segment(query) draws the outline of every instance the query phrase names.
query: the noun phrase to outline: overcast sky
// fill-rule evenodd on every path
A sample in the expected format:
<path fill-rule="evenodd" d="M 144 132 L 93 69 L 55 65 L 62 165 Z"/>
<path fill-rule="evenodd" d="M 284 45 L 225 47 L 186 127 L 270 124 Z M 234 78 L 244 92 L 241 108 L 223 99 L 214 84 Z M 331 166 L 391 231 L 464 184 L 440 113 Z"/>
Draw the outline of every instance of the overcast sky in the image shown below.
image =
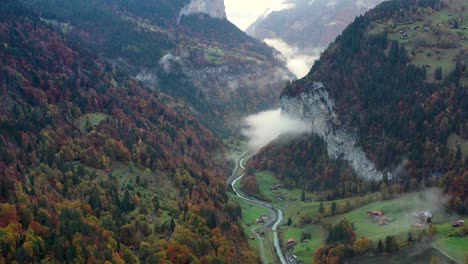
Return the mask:
<path fill-rule="evenodd" d="M 276 7 L 281 4 L 285 0 L 225 0 L 226 12 L 229 20 L 242 30 L 244 30 L 269 8 Z"/>

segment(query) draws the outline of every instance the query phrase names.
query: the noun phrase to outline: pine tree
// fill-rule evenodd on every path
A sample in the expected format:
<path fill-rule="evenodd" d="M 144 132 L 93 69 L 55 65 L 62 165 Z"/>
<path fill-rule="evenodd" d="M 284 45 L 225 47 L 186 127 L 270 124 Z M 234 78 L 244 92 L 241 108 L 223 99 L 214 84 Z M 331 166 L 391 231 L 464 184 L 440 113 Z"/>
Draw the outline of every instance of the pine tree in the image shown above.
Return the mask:
<path fill-rule="evenodd" d="M 455 156 L 455 158 L 457 161 L 461 161 L 462 155 L 461 146 L 459 145 L 458 144 Z"/>
<path fill-rule="evenodd" d="M 288 226 L 291 226 L 292 222 L 291 216 L 290 218 L 289 216 L 287 223 Z"/>
<path fill-rule="evenodd" d="M 331 208 L 331 215 L 336 215 L 336 204 L 337 203 L 333 202 Z"/>
<path fill-rule="evenodd" d="M 412 243 L 413 241 L 413 239 L 412 232 L 408 232 L 408 241 L 407 239 L 408 243 Z"/>
<path fill-rule="evenodd" d="M 320 202 L 319 209 L 319 213 L 323 214 L 324 213 L 324 209 L 323 202 Z"/>
<path fill-rule="evenodd" d="M 379 239 L 377 251 L 377 253 L 383 253 L 384 250 L 382 241 Z"/>
<path fill-rule="evenodd" d="M 440 81 L 441 79 L 442 81 L 442 69 L 441 67 L 437 67 L 434 73 L 434 75 L 435 79 Z"/>
<path fill-rule="evenodd" d="M 170 222 L 170 230 L 173 232 L 175 230 L 176 224 L 173 218 L 172 218 Z"/>
<path fill-rule="evenodd" d="M 132 203 L 128 189 L 126 190 L 125 191 L 124 196 L 121 204 L 122 208 L 122 209 L 124 212 L 128 212 L 134 209 L 134 204 Z"/>

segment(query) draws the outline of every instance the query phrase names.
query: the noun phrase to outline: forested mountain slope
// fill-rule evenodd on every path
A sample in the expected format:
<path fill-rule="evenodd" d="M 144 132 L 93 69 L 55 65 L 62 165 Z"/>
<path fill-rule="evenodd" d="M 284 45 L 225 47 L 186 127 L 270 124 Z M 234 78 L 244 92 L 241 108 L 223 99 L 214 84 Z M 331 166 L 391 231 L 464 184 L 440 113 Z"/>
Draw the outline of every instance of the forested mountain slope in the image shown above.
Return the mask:
<path fill-rule="evenodd" d="M 134 78 L 125 63 L 110 63 L 92 50 L 89 45 L 56 31 L 56 27 L 38 17 L 34 12 L 13 0 L 0 1 L 0 259 L 1 263 L 37 263 L 43 261 L 54 263 L 135 263 L 144 262 L 155 263 L 169 261 L 173 263 L 255 263 L 238 223 L 240 207 L 227 199 L 224 184 L 225 163 L 223 144 L 191 114 L 186 104 L 148 86 Z"/>
<path fill-rule="evenodd" d="M 467 21 L 466 2 L 461 0 L 445 1 L 428 1 L 424 0 L 404 1 L 396 0 L 383 3 L 363 16 L 359 17 L 330 45 L 306 77 L 287 86 L 282 93 L 283 106 L 287 114 L 299 118 L 315 121 L 322 125 L 318 134 L 327 141 L 330 155 L 330 143 L 343 154 L 332 158 L 351 160 L 345 147 L 348 143 L 364 151 L 367 157 L 384 176 L 374 180 L 397 185 L 402 191 L 431 185 L 440 186 L 451 194 L 450 204 L 456 212 L 468 212 L 467 196 L 467 157 L 468 121 L 467 117 L 468 97 L 468 58 Z M 317 173 L 331 184 L 344 175 L 325 169 L 323 165 L 327 161 L 307 162 L 309 147 L 317 144 L 314 136 L 302 139 L 301 143 L 294 143 L 297 148 L 285 147 L 293 153 L 285 156 L 280 149 L 277 156 L 269 154 L 267 149 L 256 157 L 255 167 L 265 169 L 268 159 L 275 163 L 277 168 L 287 168 L 287 164 L 297 164 L 293 172 L 279 169 L 278 175 L 287 176 L 299 186 L 305 183 L 306 188 L 317 190 Z M 341 180 L 342 185 L 333 195 L 344 196 L 377 189 L 371 185 L 366 188 L 352 187 Z M 319 102 L 330 108 L 328 116 L 313 116 L 317 105 L 312 105 L 307 102 Z M 336 139 L 342 133 L 346 133 L 350 141 L 341 143 L 330 139 Z M 302 107 L 290 107 L 295 102 L 299 102 Z M 317 89 L 323 84 L 324 90 Z"/>
<path fill-rule="evenodd" d="M 190 3 L 195 1 L 167 1 L 163 0 L 135 1 L 109 0 L 105 1 L 91 0 L 34 0 L 25 2 L 38 12 L 43 20 L 58 27 L 71 38 L 90 44 L 96 51 L 117 64 L 127 63 L 132 75 L 158 89 L 187 102 L 195 114 L 212 129 L 220 131 L 229 131 L 236 123 L 238 117 L 252 111 L 272 107 L 282 88 L 291 75 L 286 69 L 283 62 L 277 59 L 274 51 L 264 44 L 248 36 L 219 14 L 219 18 L 210 16 L 212 10 L 202 10 L 198 14 L 196 9 L 188 13 Z M 207 9 L 213 6 L 206 5 Z"/>

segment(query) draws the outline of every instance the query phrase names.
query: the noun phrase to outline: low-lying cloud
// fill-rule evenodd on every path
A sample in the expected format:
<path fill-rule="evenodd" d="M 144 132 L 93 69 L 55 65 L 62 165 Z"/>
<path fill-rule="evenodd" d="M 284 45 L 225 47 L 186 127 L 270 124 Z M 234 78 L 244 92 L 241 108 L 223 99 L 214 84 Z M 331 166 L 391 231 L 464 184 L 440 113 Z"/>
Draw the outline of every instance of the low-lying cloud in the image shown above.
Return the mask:
<path fill-rule="evenodd" d="M 274 48 L 280 52 L 286 57 L 286 65 L 291 72 L 295 74 L 297 78 L 301 78 L 305 76 L 310 70 L 315 61 L 319 58 L 321 50 L 318 49 L 310 52 L 301 51 L 299 48 L 289 45 L 280 39 L 272 39 L 268 38 L 263 40 L 266 44 Z"/>
<path fill-rule="evenodd" d="M 245 128 L 242 130 L 242 134 L 248 138 L 248 146 L 250 151 L 256 152 L 283 134 L 295 135 L 299 135 L 306 132 L 311 132 L 311 128 L 310 124 L 300 120 L 290 118 L 284 114 L 281 113 L 281 108 L 276 110 L 265 111 L 254 115 L 249 116 L 243 120 Z"/>
<path fill-rule="evenodd" d="M 154 85 L 158 82 L 158 79 L 156 74 L 144 69 L 139 73 L 136 76 L 137 79 L 143 82 L 145 82 Z"/>
<path fill-rule="evenodd" d="M 170 73 L 172 70 L 175 64 L 180 64 L 182 63 L 182 59 L 178 56 L 175 56 L 171 53 L 169 53 L 165 55 L 160 59 L 159 63 L 163 68 L 166 73 Z"/>

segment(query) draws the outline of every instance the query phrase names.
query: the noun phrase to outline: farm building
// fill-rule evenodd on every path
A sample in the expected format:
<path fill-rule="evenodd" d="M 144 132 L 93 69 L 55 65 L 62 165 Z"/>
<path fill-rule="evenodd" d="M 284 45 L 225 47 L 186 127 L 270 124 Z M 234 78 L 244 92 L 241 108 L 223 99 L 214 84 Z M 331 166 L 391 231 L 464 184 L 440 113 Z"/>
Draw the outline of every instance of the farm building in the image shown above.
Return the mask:
<path fill-rule="evenodd" d="M 375 210 L 371 212 L 371 215 L 374 216 L 383 216 L 384 214 L 384 212 L 379 210 Z"/>
<path fill-rule="evenodd" d="M 452 224 L 452 227 L 460 227 L 464 225 L 464 220 L 460 220 L 456 221 L 456 222 Z"/>

